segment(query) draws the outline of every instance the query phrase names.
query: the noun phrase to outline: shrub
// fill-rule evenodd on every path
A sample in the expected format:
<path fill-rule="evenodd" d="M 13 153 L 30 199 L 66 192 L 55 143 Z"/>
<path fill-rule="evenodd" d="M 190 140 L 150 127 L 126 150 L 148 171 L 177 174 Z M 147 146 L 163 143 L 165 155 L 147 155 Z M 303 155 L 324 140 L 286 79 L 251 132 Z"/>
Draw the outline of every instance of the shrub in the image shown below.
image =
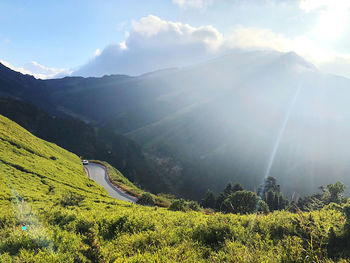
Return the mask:
<path fill-rule="evenodd" d="M 257 212 L 265 213 L 265 214 L 269 212 L 269 207 L 266 203 L 266 202 L 260 199 L 257 204 Z"/>
<path fill-rule="evenodd" d="M 201 209 L 199 204 L 195 201 L 189 201 L 187 205 L 190 210 L 196 211 L 200 211 L 200 209 Z"/>
<path fill-rule="evenodd" d="M 168 209 L 174 211 L 185 211 L 185 200 L 183 199 L 178 199 L 174 200 L 171 204 Z"/>
<path fill-rule="evenodd" d="M 94 222 L 91 222 L 84 219 L 78 219 L 76 225 L 76 229 L 77 233 L 84 234 L 90 233 L 94 226 Z"/>
<path fill-rule="evenodd" d="M 185 201 L 185 200 L 181 198 L 182 199 L 175 199 L 171 204 L 168 209 L 174 211 L 187 211 L 191 210 L 196 211 L 200 211 L 200 207 L 198 203 L 195 201 Z"/>
<path fill-rule="evenodd" d="M 343 211 L 347 221 L 348 223 L 350 220 L 350 205 L 345 205 L 343 209 Z"/>
<path fill-rule="evenodd" d="M 259 200 L 255 193 L 249 191 L 243 190 L 244 191 L 239 191 L 235 192 L 228 197 L 224 202 L 224 211 L 227 212 L 238 213 L 242 214 L 255 212 L 257 207 L 258 200 Z"/>
<path fill-rule="evenodd" d="M 206 222 L 206 224 L 200 225 L 196 227 L 193 233 L 193 238 L 194 240 L 211 247 L 215 248 L 222 245 L 225 241 L 227 239 L 231 237 L 232 237 L 233 233 L 232 228 L 231 230 L 230 225 L 224 222 L 219 219 L 214 219 Z"/>
<path fill-rule="evenodd" d="M 155 201 L 153 197 L 150 193 L 144 193 L 137 201 L 136 203 L 142 205 L 150 206 L 154 206 L 155 205 Z"/>
<path fill-rule="evenodd" d="M 70 192 L 71 193 L 64 194 L 61 199 L 60 202 L 60 203 L 63 207 L 70 206 L 79 206 L 84 199 L 84 197 L 78 194 L 77 194 Z"/>

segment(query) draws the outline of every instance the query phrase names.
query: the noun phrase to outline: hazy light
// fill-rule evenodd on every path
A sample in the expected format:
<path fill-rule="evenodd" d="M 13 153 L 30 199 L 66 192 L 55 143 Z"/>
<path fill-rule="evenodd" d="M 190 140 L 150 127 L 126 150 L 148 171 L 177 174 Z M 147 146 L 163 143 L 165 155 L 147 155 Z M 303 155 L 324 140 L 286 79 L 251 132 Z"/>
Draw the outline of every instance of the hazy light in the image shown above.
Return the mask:
<path fill-rule="evenodd" d="M 312 33 L 316 38 L 324 40 L 332 40 L 340 36 L 343 32 L 348 20 L 350 1 L 346 0 L 301 0 L 299 7 L 303 10 L 307 12 L 317 11 L 321 13 L 320 14 L 318 21 L 313 30 Z"/>
<path fill-rule="evenodd" d="M 276 140 L 268 162 L 267 168 L 264 177 L 264 182 L 269 175 L 278 150 L 280 143 L 282 137 L 286 128 L 292 111 L 293 111 L 295 103 L 298 97 L 303 84 L 300 84 L 297 89 L 293 98 L 288 108 L 283 122 Z M 263 191 L 264 187 L 261 187 L 262 191 Z M 261 196 L 262 192 L 258 194 Z"/>
<path fill-rule="evenodd" d="M 336 38 L 340 36 L 344 32 L 344 28 L 348 19 L 348 13 L 347 9 L 341 6 L 336 7 L 338 8 L 333 8 L 327 11 L 322 12 L 319 18 L 319 21 L 314 30 L 313 33 L 315 36 L 321 39 L 328 40 Z"/>

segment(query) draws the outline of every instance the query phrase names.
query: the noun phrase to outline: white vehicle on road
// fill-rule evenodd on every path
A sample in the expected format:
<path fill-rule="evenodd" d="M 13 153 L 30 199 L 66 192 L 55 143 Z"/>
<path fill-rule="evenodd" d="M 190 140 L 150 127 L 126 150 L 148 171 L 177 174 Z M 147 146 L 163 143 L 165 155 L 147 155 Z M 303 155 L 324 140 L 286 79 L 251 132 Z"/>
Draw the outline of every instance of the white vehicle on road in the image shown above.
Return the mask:
<path fill-rule="evenodd" d="M 84 165 L 88 165 L 89 163 L 89 161 L 87 160 L 82 160 L 82 164 Z"/>

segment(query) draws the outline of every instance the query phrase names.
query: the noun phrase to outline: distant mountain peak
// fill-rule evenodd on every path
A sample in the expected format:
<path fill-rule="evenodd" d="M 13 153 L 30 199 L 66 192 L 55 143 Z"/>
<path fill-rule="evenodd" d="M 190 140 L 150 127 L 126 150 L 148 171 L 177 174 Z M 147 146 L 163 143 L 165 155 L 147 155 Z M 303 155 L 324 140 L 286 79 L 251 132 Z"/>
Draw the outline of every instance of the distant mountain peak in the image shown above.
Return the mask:
<path fill-rule="evenodd" d="M 282 54 L 279 60 L 285 65 L 296 66 L 296 65 L 312 69 L 317 70 L 317 68 L 311 63 L 306 60 L 295 52 L 293 51 L 289 51 L 291 52 L 282 53 Z"/>

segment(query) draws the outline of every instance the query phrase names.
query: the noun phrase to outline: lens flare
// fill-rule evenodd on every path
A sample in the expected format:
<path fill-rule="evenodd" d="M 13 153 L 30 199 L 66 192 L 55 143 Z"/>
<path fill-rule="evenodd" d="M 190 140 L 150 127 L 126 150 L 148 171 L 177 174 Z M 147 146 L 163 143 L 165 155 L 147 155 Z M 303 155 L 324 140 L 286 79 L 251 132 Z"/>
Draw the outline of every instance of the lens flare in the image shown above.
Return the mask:
<path fill-rule="evenodd" d="M 285 130 L 287 126 L 290 116 L 294 108 L 294 106 L 300 93 L 303 83 L 301 83 L 297 88 L 293 98 L 292 99 L 285 115 L 285 117 L 282 124 L 280 129 L 276 140 L 272 150 L 264 176 L 264 181 L 263 186 L 259 193 L 260 198 L 263 192 L 265 182 L 270 173 L 272 166 L 274 161 L 282 138 Z"/>

